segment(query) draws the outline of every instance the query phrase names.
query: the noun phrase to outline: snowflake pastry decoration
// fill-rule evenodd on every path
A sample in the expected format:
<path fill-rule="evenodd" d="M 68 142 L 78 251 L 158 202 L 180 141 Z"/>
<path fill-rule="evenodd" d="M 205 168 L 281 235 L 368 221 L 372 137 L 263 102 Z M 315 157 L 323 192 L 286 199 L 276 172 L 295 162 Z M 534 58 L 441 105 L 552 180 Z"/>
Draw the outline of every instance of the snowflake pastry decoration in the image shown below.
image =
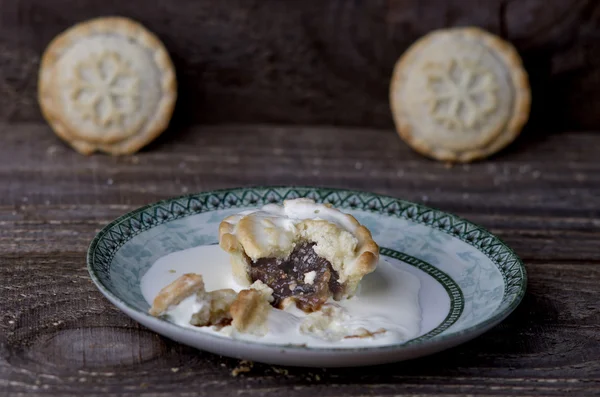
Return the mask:
<path fill-rule="evenodd" d="M 426 97 L 429 104 L 430 115 L 437 122 L 452 130 L 470 130 L 483 121 L 490 114 L 496 110 L 498 102 L 496 76 L 489 70 L 471 61 L 451 59 L 447 64 L 434 63 L 429 65 L 426 69 L 427 89 Z"/>
<path fill-rule="evenodd" d="M 139 78 L 117 52 L 105 52 L 101 54 L 93 54 L 87 59 L 76 64 L 70 95 L 74 109 L 78 111 L 84 119 L 93 121 L 99 127 L 115 126 L 123 126 L 127 115 L 138 109 L 139 105 Z"/>

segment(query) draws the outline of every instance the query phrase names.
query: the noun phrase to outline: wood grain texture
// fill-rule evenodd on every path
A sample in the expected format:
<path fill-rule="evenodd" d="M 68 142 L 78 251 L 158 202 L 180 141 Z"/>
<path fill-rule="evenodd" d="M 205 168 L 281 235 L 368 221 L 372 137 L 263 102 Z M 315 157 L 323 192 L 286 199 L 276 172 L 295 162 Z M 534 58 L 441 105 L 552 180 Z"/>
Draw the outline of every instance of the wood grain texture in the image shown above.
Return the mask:
<path fill-rule="evenodd" d="M 364 127 L 391 128 L 392 122 L 388 102 L 388 85 L 394 62 L 415 39 L 434 29 L 463 25 L 476 25 L 500 35 L 514 43 L 522 55 L 533 86 L 533 110 L 531 125 L 548 130 L 600 129 L 600 59 L 600 3 L 595 0 L 379 0 L 369 1 L 325 0 L 181 0 L 174 2 L 155 0 L 137 1 L 77 0 L 0 0 L 0 121 L 41 121 L 36 100 L 37 70 L 41 53 L 53 37 L 77 22 L 103 15 L 122 15 L 136 19 L 153 31 L 164 41 L 174 60 L 179 78 L 180 95 L 174 120 L 176 126 L 186 126 L 196 122 L 325 124 Z"/>
<path fill-rule="evenodd" d="M 0 297 L 0 396 L 93 396 L 293 396 L 382 396 L 403 395 L 434 396 L 593 396 L 600 390 L 600 171 L 597 153 L 600 137 L 596 131 L 524 136 L 508 149 L 484 162 L 450 168 L 420 157 L 403 144 L 392 130 L 309 127 L 249 126 L 237 125 L 196 127 L 168 133 L 138 155 L 119 159 L 103 155 L 81 156 L 60 142 L 45 124 L 5 124 L 0 126 Z M 528 293 L 516 312 L 497 327 L 472 342 L 437 355 L 408 362 L 364 369 L 313 370 L 256 365 L 249 372 L 231 376 L 240 362 L 188 348 L 154 334 L 129 319 L 102 297 L 90 280 L 85 269 L 85 250 L 95 233 L 113 219 L 144 204 L 176 195 L 217 188 L 265 184 L 305 184 L 368 190 L 424 203 L 459 214 L 485 226 L 506 241 L 526 262 L 529 278 Z"/>

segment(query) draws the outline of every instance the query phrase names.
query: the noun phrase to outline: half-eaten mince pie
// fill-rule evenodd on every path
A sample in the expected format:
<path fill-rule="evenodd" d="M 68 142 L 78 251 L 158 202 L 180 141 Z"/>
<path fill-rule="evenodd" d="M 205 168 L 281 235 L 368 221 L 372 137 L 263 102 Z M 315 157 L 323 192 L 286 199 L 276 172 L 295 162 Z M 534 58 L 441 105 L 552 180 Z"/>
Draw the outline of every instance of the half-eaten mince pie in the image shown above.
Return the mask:
<path fill-rule="evenodd" d="M 273 290 L 273 307 L 284 308 L 292 302 L 305 312 L 317 311 L 330 297 L 339 300 L 353 296 L 363 276 L 374 271 L 379 260 L 379 248 L 372 238 L 370 231 L 353 217 L 325 204 L 317 204 L 312 199 L 299 198 L 284 201 L 283 205 L 269 204 L 257 210 L 245 211 L 224 219 L 219 226 L 219 241 L 221 248 L 231 255 L 234 276 L 237 282 L 243 285 L 249 285 L 259 280 Z"/>

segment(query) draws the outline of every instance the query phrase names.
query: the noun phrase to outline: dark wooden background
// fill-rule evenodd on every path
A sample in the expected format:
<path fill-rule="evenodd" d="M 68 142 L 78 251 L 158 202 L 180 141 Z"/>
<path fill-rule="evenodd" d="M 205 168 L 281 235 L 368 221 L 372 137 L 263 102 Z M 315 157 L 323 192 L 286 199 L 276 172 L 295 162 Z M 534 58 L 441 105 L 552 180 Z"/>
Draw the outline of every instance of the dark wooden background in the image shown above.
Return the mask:
<path fill-rule="evenodd" d="M 430 396 L 539 396 L 600 395 L 600 45 L 600 2 L 596 0 L 368 1 L 344 0 L 212 0 L 134 1 L 0 0 L 0 396 L 174 396 L 388 396 L 397 395 Z M 95 233 L 113 219 L 144 204 L 180 194 L 216 188 L 268 184 L 305 184 L 369 190 L 424 203 L 467 217 L 502 237 L 525 261 L 530 279 L 524 303 L 505 322 L 472 342 L 431 357 L 373 368 L 334 370 L 284 368 L 255 364 L 250 372 L 232 376 L 240 362 L 194 350 L 155 335 L 124 316 L 99 293 L 87 275 L 84 252 Z M 479 163 L 449 168 L 413 153 L 394 133 L 387 102 L 387 84 L 394 61 L 411 42 L 431 29 L 472 23 L 511 39 L 523 56 L 533 84 L 534 114 L 523 135 L 502 153 Z M 177 67 L 181 94 L 172 128 L 137 155 L 115 159 L 104 155 L 80 156 L 60 141 L 42 121 L 35 99 L 37 68 L 41 52 L 52 37 L 75 22 L 110 13 L 129 16 L 145 24 L 165 41 Z"/>
<path fill-rule="evenodd" d="M 394 62 L 414 40 L 433 29 L 461 25 L 478 25 L 513 42 L 521 53 L 532 80 L 534 112 L 532 124 L 554 129 L 600 129 L 600 13 L 600 3 L 596 0 L 214 0 L 0 0 L 0 119 L 11 121 L 42 121 L 35 99 L 37 70 L 40 54 L 55 35 L 77 22 L 93 17 L 115 14 L 134 18 L 156 33 L 166 44 L 177 68 L 181 95 L 175 121 L 179 125 L 221 122 L 319 124 L 387 128 L 392 126 L 388 105 L 388 84 Z"/>

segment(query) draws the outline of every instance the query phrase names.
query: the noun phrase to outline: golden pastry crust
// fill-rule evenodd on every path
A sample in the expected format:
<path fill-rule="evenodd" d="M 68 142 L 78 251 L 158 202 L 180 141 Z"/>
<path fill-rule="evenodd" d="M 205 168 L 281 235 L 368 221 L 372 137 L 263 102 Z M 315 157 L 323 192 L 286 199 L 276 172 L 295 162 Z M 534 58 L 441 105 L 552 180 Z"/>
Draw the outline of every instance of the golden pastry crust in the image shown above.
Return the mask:
<path fill-rule="evenodd" d="M 257 280 L 248 288 L 255 290 L 261 294 L 268 303 L 273 302 L 274 299 L 272 295 L 273 295 L 273 289 L 259 280 Z"/>
<path fill-rule="evenodd" d="M 174 281 L 163 288 L 161 290 L 154 300 L 152 306 L 149 310 L 149 314 L 157 317 L 166 313 L 170 308 L 179 304 L 185 299 L 194 295 L 197 302 L 203 302 L 199 310 L 191 315 L 189 323 L 196 326 L 226 326 L 231 322 L 230 307 L 236 299 L 238 294 L 233 289 L 221 289 L 207 292 L 201 275 L 193 273 L 186 273 Z"/>
<path fill-rule="evenodd" d="M 372 338 L 378 335 L 384 334 L 388 331 L 384 328 L 380 328 L 374 331 L 369 331 L 368 329 L 362 328 L 358 328 L 360 329 L 357 329 L 355 334 L 349 335 L 344 336 L 344 339 L 361 339 Z"/>
<path fill-rule="evenodd" d="M 267 321 L 269 313 L 272 309 L 264 294 L 254 289 L 241 290 L 236 299 L 232 304 L 230 308 L 230 312 L 232 319 L 232 326 L 239 332 L 252 334 L 258 336 L 264 336 L 268 331 Z"/>
<path fill-rule="evenodd" d="M 400 137 L 415 150 L 425 156 L 447 162 L 469 162 L 492 155 L 507 146 L 519 135 L 529 116 L 531 99 L 528 77 L 518 53 L 511 44 L 490 33 L 474 27 L 443 29 L 429 33 L 413 44 L 400 58 L 395 65 L 390 87 L 390 104 L 397 131 Z"/>
<path fill-rule="evenodd" d="M 239 284 L 251 285 L 250 270 L 252 262 L 262 258 L 286 258 L 301 241 L 315 243 L 314 250 L 321 257 L 329 261 L 339 276 L 339 281 L 343 286 L 343 298 L 351 297 L 355 292 L 361 279 L 375 269 L 379 260 L 379 248 L 373 239 L 369 230 L 350 215 L 324 204 L 317 204 L 312 200 L 304 198 L 284 201 L 283 207 L 272 205 L 263 207 L 269 213 L 263 211 L 237 214 L 224 219 L 219 226 L 219 243 L 222 249 L 230 254 L 234 277 Z M 298 212 L 301 208 L 309 218 L 305 219 L 287 217 L 284 212 L 289 206 L 291 212 Z M 332 217 L 335 222 L 324 219 L 315 219 L 324 216 Z"/>
<path fill-rule="evenodd" d="M 39 73 L 38 101 L 43 115 L 58 136 L 82 154 L 88 155 L 99 150 L 116 156 L 134 153 L 153 140 L 167 128 L 176 102 L 177 86 L 174 67 L 166 49 L 159 39 L 140 24 L 124 17 L 103 17 L 79 23 L 57 36 L 48 46 L 42 57 Z"/>
<path fill-rule="evenodd" d="M 314 249 L 318 255 L 328 260 L 339 274 L 341 283 L 344 283 L 344 296 L 349 297 L 353 295 L 361 280 L 364 276 L 374 271 L 379 260 L 379 248 L 373 239 L 369 230 L 358 222 L 352 215 L 344 214 L 348 220 L 356 227 L 352 234 L 346 233 L 334 224 L 321 220 L 305 220 L 299 224 L 301 238 L 308 241 L 317 243 Z M 347 267 L 348 262 L 352 264 L 351 268 Z"/>
<path fill-rule="evenodd" d="M 194 273 L 188 273 L 183 275 L 168 285 L 163 288 L 155 298 L 149 312 L 153 316 L 160 316 L 170 307 L 179 304 L 184 299 L 199 292 L 202 294 L 204 293 L 204 284 L 202 276 Z"/>
<path fill-rule="evenodd" d="M 197 326 L 226 326 L 231 322 L 230 307 L 237 297 L 237 293 L 231 289 L 221 289 L 203 293 L 199 292 L 197 294 L 197 300 L 205 303 L 198 312 L 193 314 L 190 320 L 190 324 Z"/>

